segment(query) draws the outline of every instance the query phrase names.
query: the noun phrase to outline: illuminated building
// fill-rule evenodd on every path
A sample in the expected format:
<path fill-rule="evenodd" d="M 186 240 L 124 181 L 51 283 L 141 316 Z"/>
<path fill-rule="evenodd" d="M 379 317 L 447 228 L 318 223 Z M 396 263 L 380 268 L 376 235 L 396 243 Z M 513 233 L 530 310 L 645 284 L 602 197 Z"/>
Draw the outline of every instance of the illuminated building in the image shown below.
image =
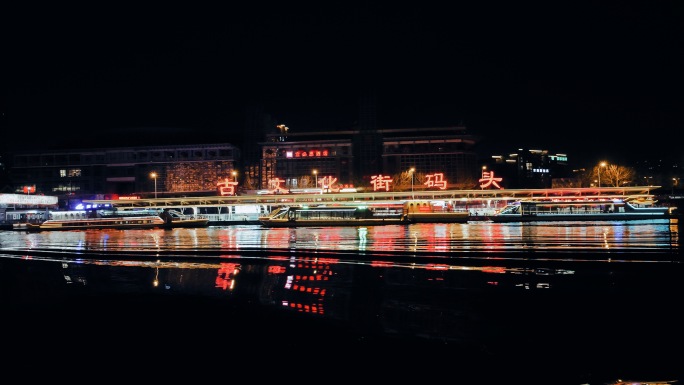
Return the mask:
<path fill-rule="evenodd" d="M 553 188 L 554 180 L 558 180 L 571 177 L 571 171 L 568 165 L 568 157 L 564 154 L 549 154 L 547 150 L 518 149 L 518 151 L 507 155 L 495 155 L 491 157 L 492 161 L 487 167 L 503 178 L 503 187 L 508 189 L 527 188 Z"/>
<path fill-rule="evenodd" d="M 217 195 L 216 181 L 226 178 L 230 178 L 240 158 L 240 151 L 230 143 L 189 145 L 104 148 L 97 149 L 39 150 L 18 151 L 13 154 L 11 174 L 15 186 L 35 185 L 37 193 L 48 195 L 83 196 L 89 197 L 106 194 L 115 195 L 141 195 L 152 198 L 156 182 L 160 197 L 193 194 Z M 150 179 L 151 172 L 156 173 L 156 178 Z"/>
<path fill-rule="evenodd" d="M 477 155 L 474 149 L 480 139 L 467 133 L 465 126 L 451 127 L 394 129 L 380 129 L 371 131 L 357 130 L 298 133 L 288 132 L 285 138 L 280 132 L 267 134 L 267 141 L 262 143 L 262 170 L 261 185 L 267 187 L 267 181 L 277 177 L 283 178 L 288 188 L 309 187 L 301 185 L 304 177 L 309 177 L 311 170 L 317 170 L 318 177 L 331 176 L 337 179 L 341 185 L 370 186 L 370 176 L 380 173 L 391 175 L 400 173 L 413 167 L 421 175 L 436 173 L 444 173 L 444 178 L 454 185 L 465 184 L 476 180 L 478 170 Z"/>

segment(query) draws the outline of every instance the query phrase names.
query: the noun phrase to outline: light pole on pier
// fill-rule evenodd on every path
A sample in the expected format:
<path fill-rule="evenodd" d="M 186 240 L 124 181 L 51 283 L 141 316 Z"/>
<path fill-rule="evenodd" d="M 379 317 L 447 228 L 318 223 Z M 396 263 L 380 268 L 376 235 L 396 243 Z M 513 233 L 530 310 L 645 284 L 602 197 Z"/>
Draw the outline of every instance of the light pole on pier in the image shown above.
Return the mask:
<path fill-rule="evenodd" d="M 598 173 L 597 171 L 598 177 L 598 186 L 600 189 L 601 185 L 601 181 L 600 176 L 601 168 L 606 166 L 606 162 L 602 162 L 599 164 Z"/>
<path fill-rule="evenodd" d="M 150 177 L 154 179 L 154 194 L 155 200 L 157 197 L 157 176 L 158 176 L 156 172 L 152 172 L 151 174 L 150 172 Z"/>
<path fill-rule="evenodd" d="M 411 167 L 409 171 L 410 171 L 411 175 L 411 187 L 412 199 L 414 199 L 414 178 L 415 168 Z"/>

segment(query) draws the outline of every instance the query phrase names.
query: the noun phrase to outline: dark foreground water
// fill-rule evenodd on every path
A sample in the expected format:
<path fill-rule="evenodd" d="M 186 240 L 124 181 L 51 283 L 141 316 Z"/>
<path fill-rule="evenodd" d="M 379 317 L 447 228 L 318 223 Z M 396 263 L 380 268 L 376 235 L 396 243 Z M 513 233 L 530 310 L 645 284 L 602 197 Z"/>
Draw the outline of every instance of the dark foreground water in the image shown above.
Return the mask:
<path fill-rule="evenodd" d="M 493 224 L 386 226 L 364 229 L 265 229 L 255 226 L 196 229 L 35 233 L 0 232 L 0 299 L 2 303 L 4 370 L 19 373 L 22 383 L 43 377 L 71 382 L 190 381 L 319 383 L 368 382 L 481 384 L 486 383 L 603 384 L 620 379 L 638 381 L 681 380 L 683 338 L 681 316 L 682 269 L 677 222 L 533 226 Z"/>

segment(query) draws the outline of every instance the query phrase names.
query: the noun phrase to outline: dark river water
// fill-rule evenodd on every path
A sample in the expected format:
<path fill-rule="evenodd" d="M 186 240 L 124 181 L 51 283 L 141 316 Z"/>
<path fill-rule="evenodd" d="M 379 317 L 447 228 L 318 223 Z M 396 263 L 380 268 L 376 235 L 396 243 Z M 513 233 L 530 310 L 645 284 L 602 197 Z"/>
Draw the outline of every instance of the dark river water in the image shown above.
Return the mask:
<path fill-rule="evenodd" d="M 489 383 L 604 384 L 616 381 L 681 381 L 682 339 L 681 306 L 682 274 L 678 219 L 618 222 L 498 224 L 491 223 L 395 225 L 367 227 L 268 229 L 257 226 L 230 226 L 196 229 L 39 232 L 0 231 L 0 296 L 3 306 L 5 368 L 20 374 L 23 382 L 46 375 L 82 379 L 91 372 L 91 381 L 258 381 L 317 382 L 363 381 L 476 384 Z"/>

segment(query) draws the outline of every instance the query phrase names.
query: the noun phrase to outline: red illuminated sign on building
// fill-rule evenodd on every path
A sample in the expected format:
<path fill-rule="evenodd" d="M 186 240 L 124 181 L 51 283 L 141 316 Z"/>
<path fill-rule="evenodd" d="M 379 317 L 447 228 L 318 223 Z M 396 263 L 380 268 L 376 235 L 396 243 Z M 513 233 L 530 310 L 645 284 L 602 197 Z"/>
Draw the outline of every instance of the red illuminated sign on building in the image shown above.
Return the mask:
<path fill-rule="evenodd" d="M 389 191 L 391 182 L 394 181 L 388 176 L 384 176 L 380 174 L 381 175 L 373 176 L 371 178 L 371 183 L 373 186 L 373 190 L 376 191 L 383 190 L 384 188 L 384 191 Z"/>
<path fill-rule="evenodd" d="M 433 174 L 430 174 L 426 175 L 427 180 L 422 184 L 426 185 L 428 188 L 433 187 L 437 187 L 442 190 L 448 189 L 447 188 L 447 182 L 444 178 L 444 174 L 442 173 L 437 173 Z"/>
<path fill-rule="evenodd" d="M 223 196 L 236 195 L 235 190 L 238 183 L 239 182 L 231 181 L 227 178 L 225 180 L 221 182 L 221 181 L 217 183 L 217 185 L 219 189 L 219 195 Z"/>
<path fill-rule="evenodd" d="M 322 178 L 321 179 L 320 177 L 318 182 L 325 191 L 328 191 L 335 188 L 332 186 L 337 182 L 337 178 L 336 178 L 332 176 L 326 176 Z"/>
<path fill-rule="evenodd" d="M 321 149 L 313 149 L 309 150 L 299 150 L 294 152 L 294 156 L 295 158 L 304 157 L 325 157 L 329 156 L 329 150 L 327 149 L 319 150 Z"/>
<path fill-rule="evenodd" d="M 286 192 L 288 191 L 281 187 L 281 184 L 285 182 L 285 180 L 279 178 L 275 178 L 273 179 L 269 179 L 268 183 L 269 185 L 269 189 L 271 189 L 271 193 L 288 193 Z"/>
<path fill-rule="evenodd" d="M 482 178 L 478 180 L 481 182 L 480 187 L 484 189 L 489 187 L 492 185 L 496 187 L 496 188 L 503 189 L 503 188 L 497 183 L 502 181 L 501 177 L 496 178 L 494 177 L 494 173 L 492 170 L 491 172 L 483 171 L 482 174 Z"/>

